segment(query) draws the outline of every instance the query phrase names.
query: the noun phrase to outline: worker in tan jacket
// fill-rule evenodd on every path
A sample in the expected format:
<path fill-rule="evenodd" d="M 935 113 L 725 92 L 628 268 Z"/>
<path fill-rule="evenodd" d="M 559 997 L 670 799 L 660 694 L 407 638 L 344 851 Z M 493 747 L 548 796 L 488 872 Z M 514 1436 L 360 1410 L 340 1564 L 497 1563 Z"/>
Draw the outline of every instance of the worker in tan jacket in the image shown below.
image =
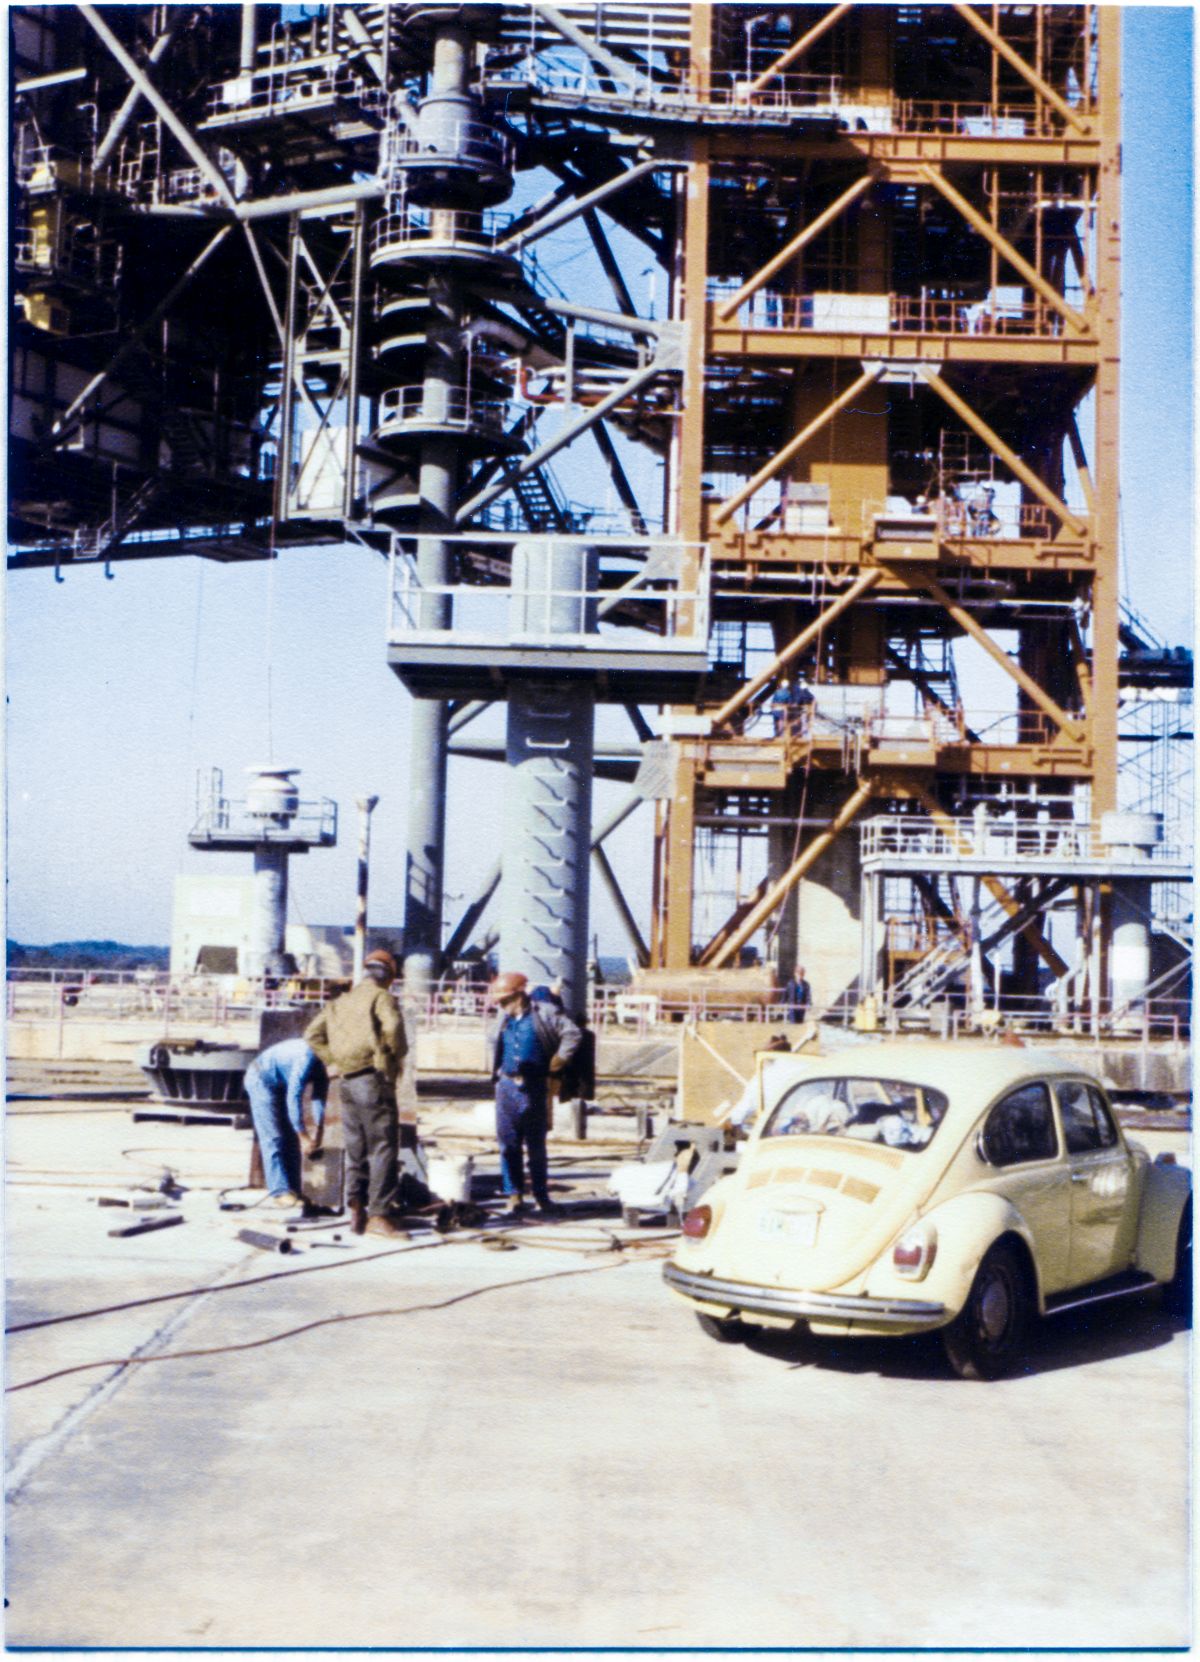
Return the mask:
<path fill-rule="evenodd" d="M 387 950 L 376 950 L 365 956 L 363 981 L 325 1006 L 304 1032 L 305 1041 L 320 1060 L 341 1076 L 340 1096 L 346 1163 L 346 1193 L 353 1231 L 393 1236 L 400 1233 L 392 1215 L 398 1203 L 398 1124 L 396 1085 L 408 1047 L 403 1020 L 389 989 L 398 974 L 395 959 Z"/>

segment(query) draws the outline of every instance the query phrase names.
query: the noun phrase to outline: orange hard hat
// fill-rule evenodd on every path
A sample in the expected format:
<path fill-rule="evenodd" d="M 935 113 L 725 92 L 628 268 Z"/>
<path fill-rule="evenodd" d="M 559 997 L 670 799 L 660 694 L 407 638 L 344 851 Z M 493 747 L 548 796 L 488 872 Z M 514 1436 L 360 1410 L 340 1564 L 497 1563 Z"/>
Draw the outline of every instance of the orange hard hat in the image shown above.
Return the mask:
<path fill-rule="evenodd" d="M 376 949 L 366 955 L 364 959 L 364 968 L 369 969 L 373 966 L 378 966 L 384 971 L 389 982 L 394 981 L 399 973 L 396 961 L 392 954 L 385 949 Z"/>
<path fill-rule="evenodd" d="M 491 983 L 488 990 L 489 997 L 494 1003 L 525 992 L 529 983 L 527 976 L 519 972 L 505 972 L 498 975 Z"/>

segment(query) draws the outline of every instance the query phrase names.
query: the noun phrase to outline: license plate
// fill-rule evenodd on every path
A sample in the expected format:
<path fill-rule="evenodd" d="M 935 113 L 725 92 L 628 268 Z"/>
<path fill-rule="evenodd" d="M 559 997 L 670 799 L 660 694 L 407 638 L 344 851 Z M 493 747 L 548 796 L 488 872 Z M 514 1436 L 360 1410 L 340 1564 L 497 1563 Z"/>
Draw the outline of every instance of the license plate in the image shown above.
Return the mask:
<path fill-rule="evenodd" d="M 816 1212 L 799 1213 L 776 1211 L 766 1211 L 759 1216 L 759 1232 L 767 1237 L 786 1240 L 791 1244 L 801 1246 L 813 1246 L 816 1240 L 818 1217 Z"/>

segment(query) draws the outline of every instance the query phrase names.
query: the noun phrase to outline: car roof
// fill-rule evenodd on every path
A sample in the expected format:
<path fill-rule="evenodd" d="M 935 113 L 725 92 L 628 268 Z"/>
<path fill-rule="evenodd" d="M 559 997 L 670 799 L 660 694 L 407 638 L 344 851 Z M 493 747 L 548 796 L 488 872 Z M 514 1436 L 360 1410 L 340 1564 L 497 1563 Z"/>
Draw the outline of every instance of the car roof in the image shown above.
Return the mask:
<path fill-rule="evenodd" d="M 894 1079 L 943 1091 L 949 1098 L 953 1115 L 978 1113 L 1002 1091 L 1039 1078 L 1071 1076 L 1095 1077 L 1083 1061 L 1048 1050 L 966 1041 L 905 1041 L 857 1045 L 827 1056 L 797 1053 L 792 1061 L 805 1064 L 795 1069 L 794 1079 L 861 1077 Z"/>

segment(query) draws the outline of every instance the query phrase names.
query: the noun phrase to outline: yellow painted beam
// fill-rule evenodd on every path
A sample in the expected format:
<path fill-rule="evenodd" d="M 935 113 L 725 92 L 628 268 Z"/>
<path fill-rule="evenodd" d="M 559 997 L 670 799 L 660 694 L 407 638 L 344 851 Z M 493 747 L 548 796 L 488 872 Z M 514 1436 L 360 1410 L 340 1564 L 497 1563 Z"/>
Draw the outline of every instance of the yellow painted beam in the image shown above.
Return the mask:
<path fill-rule="evenodd" d="M 802 630 L 771 662 L 767 667 L 746 683 L 715 712 L 712 719 L 714 729 L 723 725 L 797 657 L 839 616 L 862 596 L 883 575 L 882 568 L 874 567 L 863 572 L 850 587 L 832 602 L 820 616 Z"/>
<path fill-rule="evenodd" d="M 778 907 L 815 862 L 872 796 L 874 787 L 871 782 L 862 782 L 826 829 L 818 835 L 723 943 L 704 967 L 720 968 L 729 962 Z"/>
<path fill-rule="evenodd" d="M 1004 58 L 1057 113 L 1080 133 L 1090 133 L 1090 126 L 1028 62 L 968 4 L 954 2 L 953 9 L 978 32 L 999 55 Z"/>
<path fill-rule="evenodd" d="M 734 494 L 716 508 L 712 517 L 714 525 L 721 526 L 766 482 L 782 468 L 843 408 L 851 403 L 879 378 L 885 367 L 883 361 L 873 364 L 835 399 L 798 434 L 793 437 L 768 463 Z"/>
<path fill-rule="evenodd" d="M 1052 283 L 1036 270 L 946 178 L 938 169 L 923 162 L 918 169 L 920 176 L 933 186 L 1001 255 L 1052 308 L 1059 312 L 1072 327 L 1081 333 L 1088 332 L 1088 320 L 1070 305 Z"/>
<path fill-rule="evenodd" d="M 853 0 L 837 5 L 798 40 L 785 50 L 783 54 L 749 84 L 751 92 L 757 92 L 793 63 L 799 60 L 812 44 L 821 37 L 843 17 L 853 9 Z"/>
<path fill-rule="evenodd" d="M 919 571 L 913 571 L 911 583 L 924 589 L 988 654 L 1072 741 L 1081 742 L 1087 735 L 1075 718 L 1066 713 L 1049 694 L 1045 692 L 1020 664 L 1006 653 L 968 611 L 951 597 L 933 577 Z"/>
<path fill-rule="evenodd" d="M 753 275 L 742 286 L 734 295 L 720 303 L 717 308 L 717 317 L 724 322 L 734 315 L 739 307 L 812 241 L 873 183 L 873 176 L 868 174 L 854 183 L 795 236 Z"/>
<path fill-rule="evenodd" d="M 994 452 L 1043 504 L 1049 508 L 1075 536 L 1083 537 L 1089 528 L 1033 471 L 978 414 L 936 371 L 926 366 L 920 366 L 919 373 L 926 382 Z"/>

